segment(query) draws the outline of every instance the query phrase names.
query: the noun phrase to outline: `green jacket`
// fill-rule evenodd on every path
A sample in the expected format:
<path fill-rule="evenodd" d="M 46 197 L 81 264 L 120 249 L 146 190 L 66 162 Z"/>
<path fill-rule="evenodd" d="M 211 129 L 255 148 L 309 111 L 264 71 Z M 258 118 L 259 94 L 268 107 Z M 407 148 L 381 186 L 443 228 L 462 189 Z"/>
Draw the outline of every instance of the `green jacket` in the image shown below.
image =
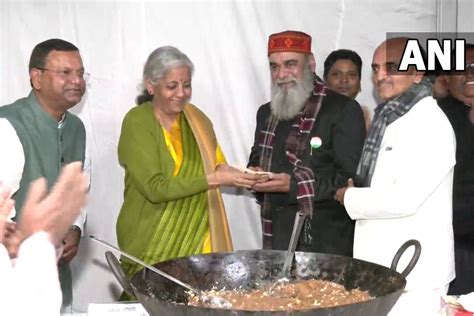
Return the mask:
<path fill-rule="evenodd" d="M 195 176 L 182 177 L 178 176 L 173 177 L 174 163 L 166 145 L 161 125 L 155 117 L 150 102 L 131 108 L 124 118 L 118 148 L 119 162 L 125 170 L 125 181 L 124 202 L 117 221 L 117 237 L 119 246 L 122 250 L 140 258 L 151 240 L 153 239 L 155 231 L 168 202 L 179 200 L 208 190 L 206 175 L 204 171 Z"/>
<path fill-rule="evenodd" d="M 55 183 L 62 166 L 68 163 L 76 161 L 84 162 L 85 152 L 85 143 L 86 139 L 84 126 L 81 120 L 76 116 L 68 112 L 65 113 L 64 122 L 60 128 L 58 128 L 58 122 L 46 112 L 42 108 L 38 103 L 32 91 L 27 98 L 20 99 L 9 105 L 0 107 L 0 117 L 5 118 L 9 121 L 15 130 L 18 136 L 23 148 L 25 159 L 25 163 L 19 189 L 13 196 L 17 213 L 17 217 L 19 217 L 26 195 L 30 182 L 40 177 L 45 177 L 49 188 Z"/>

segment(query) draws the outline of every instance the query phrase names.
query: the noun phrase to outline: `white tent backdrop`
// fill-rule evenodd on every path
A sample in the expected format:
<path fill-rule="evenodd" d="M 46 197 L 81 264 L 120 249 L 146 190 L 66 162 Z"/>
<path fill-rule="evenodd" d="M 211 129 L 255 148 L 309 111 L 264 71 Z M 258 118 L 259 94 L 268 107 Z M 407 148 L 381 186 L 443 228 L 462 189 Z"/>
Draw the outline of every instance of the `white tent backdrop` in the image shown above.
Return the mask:
<path fill-rule="evenodd" d="M 305 31 L 313 36 L 313 48 L 317 61 L 317 74 L 322 75 L 322 63 L 330 51 L 340 48 L 349 48 L 359 52 L 364 62 L 362 77 L 362 92 L 357 100 L 373 109 L 376 103 L 370 81 L 370 64 L 374 48 L 384 39 L 386 32 L 432 32 L 440 30 L 440 24 L 452 31 L 457 28 L 444 16 L 441 20 L 440 11 L 452 13 L 455 0 L 384 0 L 228 1 L 9 1 L 2 0 L 0 4 L 0 104 L 4 105 L 28 94 L 30 90 L 27 67 L 30 53 L 34 45 L 49 38 L 59 37 L 72 42 L 80 48 L 86 70 L 92 75 L 87 92 L 81 103 L 72 110 L 82 118 L 86 127 L 92 162 L 92 183 L 88 205 L 88 220 L 85 235 L 95 234 L 115 244 L 115 222 L 122 202 L 123 184 L 123 171 L 117 163 L 117 144 L 123 115 L 133 106 L 145 59 L 152 50 L 162 45 L 173 45 L 185 52 L 195 64 L 193 103 L 197 105 L 212 119 L 218 138 L 230 164 L 245 167 L 252 142 L 257 108 L 269 100 L 270 81 L 266 50 L 268 34 L 289 29 Z M 84 311 L 90 302 L 109 302 L 117 297 L 119 290 L 105 263 L 103 248 L 83 237 L 79 255 L 74 262 L 74 310 Z M 258 248 L 260 244 L 259 211 L 250 195 L 240 190 L 227 190 L 224 197 L 236 249 Z"/>

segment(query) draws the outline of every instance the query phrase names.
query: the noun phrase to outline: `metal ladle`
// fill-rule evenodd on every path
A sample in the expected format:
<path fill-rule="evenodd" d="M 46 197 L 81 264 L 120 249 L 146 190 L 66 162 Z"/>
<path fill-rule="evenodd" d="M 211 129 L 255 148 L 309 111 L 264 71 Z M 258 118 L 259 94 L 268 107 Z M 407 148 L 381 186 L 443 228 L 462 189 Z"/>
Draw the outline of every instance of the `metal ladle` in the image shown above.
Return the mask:
<path fill-rule="evenodd" d="M 197 289 L 162 271 L 154 267 L 147 264 L 141 260 L 131 255 L 124 252 L 118 248 L 107 242 L 97 237 L 93 236 L 88 236 L 93 240 L 108 248 L 118 252 L 125 257 L 158 274 L 179 285 L 183 287 L 196 294 L 200 301 L 208 305 L 215 307 L 228 309 L 232 308 L 232 304 L 227 300 L 221 297 L 209 295 L 207 295 L 202 291 Z"/>
<path fill-rule="evenodd" d="M 280 285 L 289 281 L 290 269 L 291 265 L 293 261 L 297 244 L 301 233 L 302 227 L 307 216 L 305 213 L 298 211 L 295 217 L 295 220 L 291 237 L 288 250 L 285 259 L 283 267 L 280 273 L 280 278 L 271 285 L 266 292 L 272 294 L 276 287 Z"/>

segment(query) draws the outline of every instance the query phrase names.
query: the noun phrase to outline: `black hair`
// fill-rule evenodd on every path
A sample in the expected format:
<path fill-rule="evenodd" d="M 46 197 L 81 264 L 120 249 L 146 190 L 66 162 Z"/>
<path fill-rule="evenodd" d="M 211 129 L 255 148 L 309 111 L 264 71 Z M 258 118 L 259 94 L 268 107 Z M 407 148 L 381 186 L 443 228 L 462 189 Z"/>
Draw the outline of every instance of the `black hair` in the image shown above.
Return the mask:
<path fill-rule="evenodd" d="M 435 61 L 435 70 L 430 71 L 426 71 L 426 75 L 430 76 L 433 81 L 437 77 L 441 75 L 446 75 L 460 73 L 454 69 L 453 67 L 451 71 L 443 71 L 440 63 L 437 58 Z M 474 50 L 474 44 L 469 43 L 465 43 L 465 53 L 469 50 Z M 454 67 L 455 62 L 456 54 L 456 53 L 453 47 L 451 54 L 451 62 Z"/>
<path fill-rule="evenodd" d="M 54 50 L 59 51 L 80 51 L 77 47 L 71 43 L 61 39 L 50 39 L 37 44 L 34 48 L 31 54 L 29 65 L 29 71 L 33 68 L 45 68 L 46 59 L 49 53 Z"/>
<path fill-rule="evenodd" d="M 468 50 L 474 50 L 474 44 L 470 43 L 466 43 L 465 46 L 465 52 L 467 53 Z M 456 56 L 454 49 L 454 47 L 451 55 L 452 61 L 451 59 L 452 65 L 454 65 Z M 457 73 L 457 72 L 453 67 L 451 73 Z"/>
<path fill-rule="evenodd" d="M 359 81 L 361 79 L 361 75 L 362 63 L 361 57 L 354 51 L 346 49 L 340 49 L 331 52 L 327 57 L 324 63 L 324 69 L 323 78 L 326 80 L 329 72 L 333 65 L 339 60 L 349 60 L 353 62 L 356 66 L 359 77 Z"/>

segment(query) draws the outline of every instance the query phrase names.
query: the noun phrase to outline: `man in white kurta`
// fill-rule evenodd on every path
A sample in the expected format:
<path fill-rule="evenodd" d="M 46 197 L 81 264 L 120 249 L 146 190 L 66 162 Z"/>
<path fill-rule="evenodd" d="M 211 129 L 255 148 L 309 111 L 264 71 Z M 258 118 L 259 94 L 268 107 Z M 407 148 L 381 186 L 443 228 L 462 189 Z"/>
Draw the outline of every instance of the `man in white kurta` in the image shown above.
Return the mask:
<path fill-rule="evenodd" d="M 50 316 L 59 315 L 62 301 L 62 294 L 58 277 L 57 258 L 60 257 L 63 237 L 68 233 L 70 226 L 77 217 L 80 211 L 80 207 L 84 205 L 88 181 L 82 170 L 82 165 L 79 161 L 64 167 L 59 179 L 49 195 L 45 196 L 46 192 L 46 182 L 44 178 L 36 181 L 31 185 L 23 208 L 16 233 L 21 243 L 18 252 L 18 256 L 14 261 L 10 260 L 8 253 L 3 244 L 7 218 L 13 206 L 13 202 L 9 197 L 9 191 L 0 182 L 0 295 L 1 299 L 0 310 L 0 315 L 27 315 Z"/>
<path fill-rule="evenodd" d="M 59 315 L 62 299 L 62 295 L 58 277 L 58 273 L 55 248 L 49 240 L 48 235 L 44 232 L 39 232 L 27 239 L 20 245 L 18 257 L 14 265 L 10 259 L 7 251 L 3 244 L 0 244 L 0 279 L 1 277 L 0 293 L 2 300 L 0 311 L 1 315 L 39 315 L 50 316 Z"/>
<path fill-rule="evenodd" d="M 449 282 L 455 278 L 452 221 L 452 191 L 456 144 L 454 134 L 449 122 L 430 95 L 423 95 L 409 106 L 394 120 L 377 130 L 376 136 L 380 136 L 380 141 L 375 146 L 376 150 L 372 168 L 367 168 L 366 182 L 354 188 L 351 180 L 348 187 L 339 190 L 334 197 L 344 204 L 349 216 L 356 221 L 354 245 L 354 257 L 389 267 L 396 251 L 406 240 L 415 239 L 421 243 L 422 249 L 420 258 L 414 269 L 408 276 L 405 291 L 389 315 L 436 315 L 441 306 L 440 300 L 442 294 L 446 294 Z M 397 71 L 406 41 L 400 38 L 383 42 L 375 51 L 372 64 L 374 84 L 380 96 L 385 102 L 377 108 L 372 129 L 377 129 L 377 112 L 383 112 L 383 107 L 393 104 L 392 100 L 408 99 L 403 95 L 414 90 L 419 91 L 418 86 L 424 83 L 423 74 L 413 69 L 403 73 Z M 398 271 L 402 271 L 410 259 L 413 252 L 410 248 L 400 260 Z M 359 166 L 358 175 L 364 160 L 364 152 L 372 150 L 366 146 L 374 146 L 374 142 L 370 143 L 370 130 Z M 395 106 L 395 113 L 401 110 Z M 376 138 L 372 132 L 372 140 Z"/>

